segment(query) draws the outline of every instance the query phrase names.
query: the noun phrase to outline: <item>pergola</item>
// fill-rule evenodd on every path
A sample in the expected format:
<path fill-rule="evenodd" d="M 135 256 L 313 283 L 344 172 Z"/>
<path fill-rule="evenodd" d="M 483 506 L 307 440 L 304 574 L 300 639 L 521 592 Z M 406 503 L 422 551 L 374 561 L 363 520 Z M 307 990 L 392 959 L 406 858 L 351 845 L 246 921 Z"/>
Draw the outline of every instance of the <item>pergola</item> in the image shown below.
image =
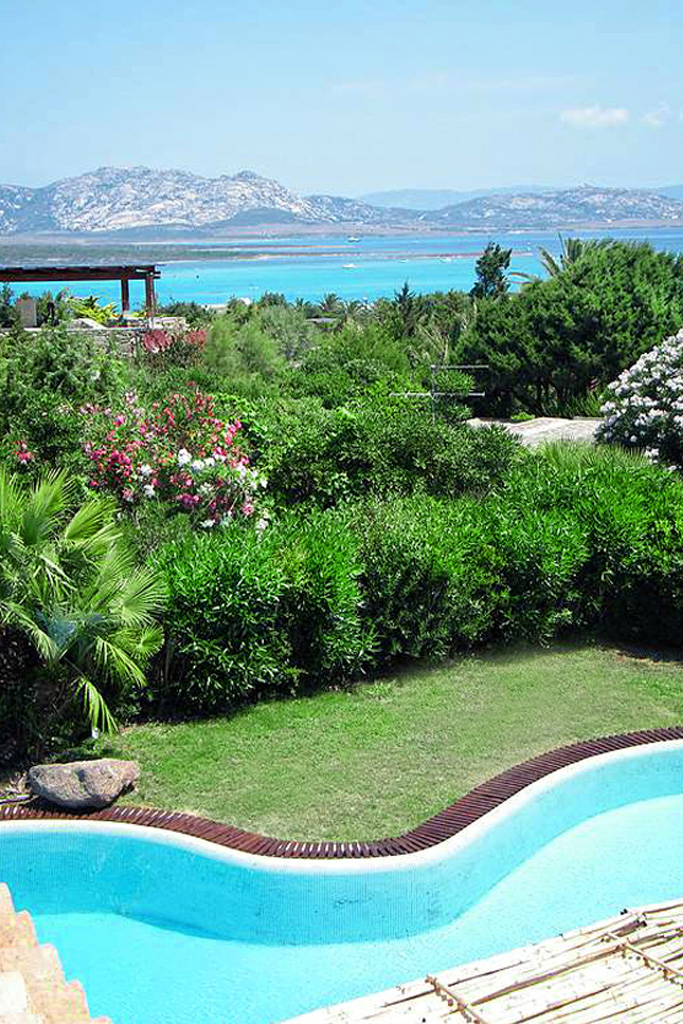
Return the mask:
<path fill-rule="evenodd" d="M 160 272 L 155 265 L 136 265 L 54 266 L 17 267 L 0 267 L 0 283 L 17 283 L 43 281 L 47 282 L 66 281 L 90 281 L 119 280 L 121 287 L 121 313 L 130 312 L 129 284 L 130 280 L 145 280 L 145 304 L 148 314 L 153 313 L 155 306 L 155 298 L 154 281 L 160 278 Z"/>

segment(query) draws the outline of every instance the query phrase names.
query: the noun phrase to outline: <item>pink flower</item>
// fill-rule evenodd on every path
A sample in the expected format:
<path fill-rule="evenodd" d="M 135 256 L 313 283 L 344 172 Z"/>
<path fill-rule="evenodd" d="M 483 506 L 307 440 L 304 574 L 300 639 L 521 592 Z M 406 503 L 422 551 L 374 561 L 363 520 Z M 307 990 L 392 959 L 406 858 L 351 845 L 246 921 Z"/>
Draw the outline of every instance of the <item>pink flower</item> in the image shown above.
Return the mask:
<path fill-rule="evenodd" d="M 26 464 L 34 459 L 35 457 L 34 453 L 29 450 L 26 441 L 21 441 L 16 450 L 16 457 L 21 464 Z"/>

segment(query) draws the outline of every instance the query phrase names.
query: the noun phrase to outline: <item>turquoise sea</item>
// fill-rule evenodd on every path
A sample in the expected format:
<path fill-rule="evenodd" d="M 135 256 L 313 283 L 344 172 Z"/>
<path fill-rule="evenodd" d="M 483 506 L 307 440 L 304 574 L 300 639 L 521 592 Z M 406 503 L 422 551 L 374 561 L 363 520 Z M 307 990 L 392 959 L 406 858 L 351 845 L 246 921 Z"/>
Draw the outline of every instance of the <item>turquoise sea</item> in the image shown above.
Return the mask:
<path fill-rule="evenodd" d="M 193 260 L 164 262 L 162 254 L 158 260 L 162 276 L 156 287 L 160 301 L 181 300 L 220 305 L 233 297 L 256 299 L 265 292 L 282 292 L 289 300 L 300 298 L 315 301 L 332 291 L 344 299 L 372 299 L 391 295 L 407 281 L 414 292 L 423 293 L 454 289 L 469 290 L 474 282 L 476 258 L 490 239 L 481 235 L 429 235 L 366 236 L 356 240 L 325 236 L 266 239 L 257 237 L 221 243 L 192 244 Z M 559 252 L 558 233 L 515 233 L 494 235 L 492 239 L 513 250 L 511 271 L 534 274 L 542 271 L 537 252 L 540 246 Z M 611 232 L 614 238 L 649 241 L 656 249 L 683 252 L 683 230 L 679 228 L 654 228 L 646 229 L 622 229 Z M 78 295 L 96 294 L 106 301 L 119 302 L 119 287 L 117 282 L 70 283 L 71 292 Z M 131 299 L 133 306 L 143 303 L 142 283 L 131 282 Z M 602 238 L 609 232 L 603 231 L 575 231 L 570 234 L 588 238 Z M 25 289 L 38 295 L 49 286 L 40 282 Z M 64 285 L 57 280 L 50 288 L 55 291 Z M 173 253 L 177 256 L 178 244 L 174 242 Z M 162 244 L 154 247 L 164 254 Z M 84 249 L 82 262 L 88 262 Z M 198 249 L 203 257 L 196 259 Z M 255 255 L 244 256 L 245 250 Z"/>

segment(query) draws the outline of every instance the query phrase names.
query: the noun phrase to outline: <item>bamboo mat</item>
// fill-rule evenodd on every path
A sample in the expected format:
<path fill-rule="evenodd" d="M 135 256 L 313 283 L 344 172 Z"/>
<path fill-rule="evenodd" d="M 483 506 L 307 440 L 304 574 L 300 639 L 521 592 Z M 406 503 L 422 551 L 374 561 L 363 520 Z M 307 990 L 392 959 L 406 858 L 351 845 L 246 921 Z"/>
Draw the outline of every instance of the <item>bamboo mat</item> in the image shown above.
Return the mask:
<path fill-rule="evenodd" d="M 636 910 L 528 947 L 455 968 L 366 997 L 297 1017 L 288 1024 L 359 1024 L 366 1021 L 381 1024 L 431 1024 L 444 1021 L 474 1024 L 604 1024 L 683 1024 L 683 900 Z"/>

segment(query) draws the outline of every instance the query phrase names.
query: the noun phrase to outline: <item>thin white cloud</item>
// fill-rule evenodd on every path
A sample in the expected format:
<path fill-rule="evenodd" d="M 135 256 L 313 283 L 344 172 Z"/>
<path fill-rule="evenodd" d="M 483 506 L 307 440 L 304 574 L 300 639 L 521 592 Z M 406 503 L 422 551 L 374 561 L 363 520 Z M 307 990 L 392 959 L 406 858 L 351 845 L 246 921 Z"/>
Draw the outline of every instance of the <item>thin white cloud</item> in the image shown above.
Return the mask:
<path fill-rule="evenodd" d="M 372 80 L 368 80 L 346 81 L 335 83 L 331 86 L 332 95 L 343 96 L 355 95 L 363 97 L 372 97 L 384 94 L 388 89 L 388 84 L 385 80 L 377 79 Z"/>
<path fill-rule="evenodd" d="M 648 126 L 654 128 L 661 128 L 668 122 L 672 114 L 671 106 L 664 102 L 660 102 L 657 106 L 643 115 L 642 122 Z"/>
<path fill-rule="evenodd" d="M 608 108 L 597 105 L 587 107 L 563 110 L 560 115 L 560 120 L 579 128 L 595 129 L 618 126 L 627 123 L 629 119 L 629 111 L 625 108 Z"/>

